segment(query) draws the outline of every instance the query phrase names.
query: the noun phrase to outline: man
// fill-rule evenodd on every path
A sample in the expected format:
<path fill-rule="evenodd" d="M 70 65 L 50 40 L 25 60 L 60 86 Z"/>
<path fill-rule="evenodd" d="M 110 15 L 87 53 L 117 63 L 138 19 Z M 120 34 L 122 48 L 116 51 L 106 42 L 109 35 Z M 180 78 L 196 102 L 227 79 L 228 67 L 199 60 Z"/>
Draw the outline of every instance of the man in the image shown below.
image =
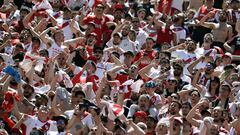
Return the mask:
<path fill-rule="evenodd" d="M 139 48 L 137 48 L 136 44 L 134 43 L 136 42 L 131 41 L 129 38 L 129 33 L 131 29 L 131 27 L 128 23 L 128 22 L 125 23 L 124 21 L 122 24 L 116 27 L 112 34 L 113 36 L 116 32 L 120 32 L 122 36 L 121 38 L 121 42 L 119 46 L 122 50 L 126 52 L 127 51 L 131 51 L 135 53 L 137 50 L 137 49 L 141 49 Z"/>
<path fill-rule="evenodd" d="M 170 28 L 172 24 L 173 24 L 172 19 L 171 17 L 167 17 L 165 21 L 165 23 L 161 21 L 160 21 L 156 18 L 156 14 L 154 17 L 154 21 L 155 25 L 157 28 L 157 42 L 156 40 L 157 46 L 158 48 L 162 48 L 160 47 L 165 43 L 167 43 L 171 45 L 177 45 L 176 37 L 176 33 L 171 29 Z"/>
<path fill-rule="evenodd" d="M 240 55 L 240 34 L 239 34 L 235 36 L 231 39 L 224 43 L 224 47 L 226 50 L 227 51 L 233 54 L 234 55 Z M 240 23 L 240 22 L 236 22 L 239 23 Z"/>
<path fill-rule="evenodd" d="M 48 119 L 50 115 L 50 109 L 46 106 L 40 106 L 39 110 L 38 111 L 37 115 L 33 116 L 22 114 L 19 112 L 16 114 L 14 115 L 19 119 L 18 124 L 23 123 L 26 127 L 26 135 L 29 135 L 32 130 L 37 129 L 43 129 L 41 130 L 45 133 L 48 133 L 48 131 L 57 131 L 57 128 L 56 123 L 51 120 Z M 15 107 L 14 105 L 15 109 L 17 109 L 16 106 Z"/>
<path fill-rule="evenodd" d="M 40 37 L 42 40 L 47 46 L 49 54 L 49 57 L 52 58 L 56 56 L 63 51 L 64 51 L 65 47 L 63 45 L 64 39 L 64 35 L 63 31 L 58 29 L 54 27 L 51 27 L 47 29 L 41 33 Z M 53 35 L 53 39 L 46 36 L 49 31 L 51 31 Z"/>
<path fill-rule="evenodd" d="M 200 25 L 204 26 L 204 27 L 212 29 L 212 33 L 214 37 L 214 40 L 212 44 L 212 48 L 214 46 L 220 47 L 225 53 L 225 49 L 223 45 L 226 41 L 226 40 L 230 40 L 232 37 L 232 26 L 228 24 L 227 23 L 227 15 L 225 11 L 222 10 L 218 12 L 219 16 L 219 23 L 216 23 L 206 22 L 207 19 L 213 17 L 213 16 L 215 13 L 214 12 L 210 12 L 200 20 Z"/>
<path fill-rule="evenodd" d="M 193 38 L 192 36 L 193 40 L 197 43 L 200 42 L 200 46 L 203 42 L 203 38 L 206 33 L 210 33 L 211 31 L 211 29 L 203 27 L 198 24 L 201 19 L 207 14 L 211 11 L 216 12 L 216 10 L 217 9 L 213 8 L 214 0 L 206 0 L 204 4 L 204 5 L 201 6 L 198 10 L 198 11 L 195 16 L 196 29 L 194 29 L 193 34 Z M 213 16 L 207 19 L 208 22 L 212 22 L 214 21 L 214 17 Z"/>
<path fill-rule="evenodd" d="M 237 20 L 240 16 L 238 15 L 240 15 L 239 8 L 240 1 L 238 0 L 231 0 L 230 2 L 230 6 L 231 8 L 227 10 L 228 16 L 228 25 L 229 23 L 232 27 L 233 28 L 235 28 L 237 21 Z M 235 36 L 237 33 L 238 32 L 234 29 L 233 30 Z"/>
<path fill-rule="evenodd" d="M 95 124 L 91 113 L 87 112 L 88 105 L 87 104 L 85 100 L 83 103 L 81 103 L 75 107 L 73 114 L 69 117 L 72 119 L 70 119 L 66 128 L 68 130 L 72 129 L 71 130 L 71 133 L 74 134 L 85 134 L 89 132 L 89 130 L 91 130 L 94 126 Z"/>
<path fill-rule="evenodd" d="M 148 37 L 146 40 L 145 47 L 145 49 L 140 51 L 137 55 L 136 55 L 134 60 L 136 65 L 139 65 L 139 69 L 141 69 L 148 65 L 155 57 L 157 53 L 157 51 L 152 49 L 154 48 L 153 47 L 155 43 L 155 41 L 152 37 Z"/>
<path fill-rule="evenodd" d="M 139 18 L 136 17 L 132 19 L 132 29 L 136 31 L 137 32 L 137 36 L 136 39 L 139 43 L 139 46 L 136 47 L 140 50 L 141 49 L 142 49 L 143 44 L 146 42 L 147 36 L 148 36 L 146 32 L 142 30 L 143 29 L 139 26 L 141 26 Z"/>
<path fill-rule="evenodd" d="M 147 94 L 149 95 L 150 99 L 150 107 L 153 108 L 160 108 L 160 105 L 159 107 L 161 100 L 161 96 L 159 94 L 155 93 L 156 87 L 157 87 L 156 83 L 152 81 L 148 81 L 145 85 L 145 89 Z"/>
<path fill-rule="evenodd" d="M 89 22 L 93 22 L 97 25 L 94 26 L 96 26 L 95 31 L 96 34 L 100 36 L 97 37 L 97 43 L 95 44 L 99 47 L 102 47 L 103 45 L 103 43 L 107 42 L 103 40 L 105 39 L 104 38 L 106 34 L 105 32 L 106 32 L 108 28 L 107 27 L 106 23 L 110 21 L 110 19 L 104 14 L 104 10 L 105 8 L 103 4 L 97 4 L 94 10 L 94 15 L 89 15 L 83 19 L 81 20 L 80 21 L 81 26 L 83 26 L 89 23 Z"/>
<path fill-rule="evenodd" d="M 80 29 L 78 23 L 72 19 L 72 13 L 71 9 L 67 8 L 69 7 L 64 7 L 63 10 L 63 19 L 60 26 L 60 29 L 63 29 L 64 36 L 64 40 L 68 40 L 73 38 L 73 34 L 75 34 L 75 36 L 79 36 L 80 34 Z"/>
<path fill-rule="evenodd" d="M 177 44 L 183 43 L 185 41 L 187 34 L 187 33 L 183 26 L 182 25 L 184 21 L 184 17 L 183 14 L 180 13 L 176 15 L 173 17 L 173 25 L 169 28 L 172 30 L 176 33 L 176 40 Z"/>
<path fill-rule="evenodd" d="M 56 122 L 58 131 L 56 132 L 51 132 L 51 131 L 47 134 L 50 135 L 71 135 L 71 133 L 67 133 L 66 131 L 66 127 L 68 123 L 68 119 L 67 116 L 63 115 L 58 116 L 53 117 L 53 120 L 57 121 Z"/>

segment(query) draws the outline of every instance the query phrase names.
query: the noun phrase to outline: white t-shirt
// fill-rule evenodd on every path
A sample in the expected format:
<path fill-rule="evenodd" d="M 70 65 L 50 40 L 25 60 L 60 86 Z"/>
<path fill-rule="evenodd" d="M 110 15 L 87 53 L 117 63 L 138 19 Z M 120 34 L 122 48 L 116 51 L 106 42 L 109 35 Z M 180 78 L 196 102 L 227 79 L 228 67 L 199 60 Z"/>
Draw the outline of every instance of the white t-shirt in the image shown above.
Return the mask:
<path fill-rule="evenodd" d="M 123 38 L 121 41 L 120 45 L 118 46 L 126 52 L 127 51 L 137 52 L 135 51 L 137 51 L 136 44 L 127 38 Z M 112 47 L 113 45 L 113 38 L 111 38 L 106 44 L 108 47 Z"/>
<path fill-rule="evenodd" d="M 141 49 L 143 44 L 145 43 L 148 36 L 148 34 L 144 31 L 141 29 L 138 31 L 137 32 L 136 42 L 137 40 L 139 42 L 139 46 L 137 46 L 137 49 L 140 50 Z"/>
<path fill-rule="evenodd" d="M 63 28 L 64 38 L 64 40 L 67 40 L 72 39 L 73 33 L 70 27 L 70 20 L 63 20 L 61 24 L 61 25 L 65 23 L 69 22 L 69 26 L 68 24 L 67 26 Z M 75 21 L 74 26 L 77 30 L 80 30 L 78 23 Z"/>
<path fill-rule="evenodd" d="M 31 116 L 29 115 L 26 121 L 22 122 L 26 125 L 26 134 L 29 135 L 33 128 L 37 128 L 38 129 L 42 128 L 46 123 L 46 126 L 48 122 L 49 124 L 48 131 L 57 131 L 57 126 L 55 121 L 49 120 L 45 122 L 41 122 L 38 118 L 37 116 Z"/>
<path fill-rule="evenodd" d="M 60 47 L 55 43 L 57 42 L 53 42 L 51 46 L 48 50 L 49 54 L 49 57 L 52 58 L 58 55 L 59 53 L 64 51 L 64 46 L 61 45 Z"/>

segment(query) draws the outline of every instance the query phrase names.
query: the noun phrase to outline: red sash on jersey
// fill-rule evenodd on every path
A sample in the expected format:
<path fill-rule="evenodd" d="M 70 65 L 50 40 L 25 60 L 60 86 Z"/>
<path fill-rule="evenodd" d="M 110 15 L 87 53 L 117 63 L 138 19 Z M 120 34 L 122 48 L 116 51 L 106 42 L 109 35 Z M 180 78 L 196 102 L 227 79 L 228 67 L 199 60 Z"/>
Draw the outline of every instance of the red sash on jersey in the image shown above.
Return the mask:
<path fill-rule="evenodd" d="M 70 23 L 70 21 L 66 21 L 66 22 L 59 26 L 58 27 L 59 29 L 63 29 L 69 25 Z"/>
<path fill-rule="evenodd" d="M 183 30 L 183 28 L 182 27 L 179 27 L 171 29 L 175 32 L 177 32 Z"/>
<path fill-rule="evenodd" d="M 60 17 L 61 16 L 61 12 L 58 12 L 54 15 L 52 16 L 56 19 Z"/>

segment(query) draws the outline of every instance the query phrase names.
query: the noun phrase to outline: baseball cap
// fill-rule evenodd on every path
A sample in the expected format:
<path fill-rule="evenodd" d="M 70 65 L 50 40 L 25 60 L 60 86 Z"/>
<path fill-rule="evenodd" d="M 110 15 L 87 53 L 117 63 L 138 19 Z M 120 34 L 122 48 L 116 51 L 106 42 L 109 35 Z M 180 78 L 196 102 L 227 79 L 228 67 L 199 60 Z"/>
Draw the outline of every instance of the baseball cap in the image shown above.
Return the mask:
<path fill-rule="evenodd" d="M 124 8 L 124 6 L 123 5 L 118 3 L 118 5 L 117 3 L 114 7 L 116 12 L 117 9 L 118 10 L 122 11 Z"/>
<path fill-rule="evenodd" d="M 214 67 L 211 63 L 207 63 L 206 68 L 209 69 L 214 69 Z"/>
<path fill-rule="evenodd" d="M 97 34 L 94 32 L 93 32 L 88 35 L 91 36 L 97 37 Z"/>
<path fill-rule="evenodd" d="M 134 54 L 132 51 L 127 51 L 123 54 L 125 55 L 129 55 L 128 54 L 132 56 L 133 58 Z"/>
<path fill-rule="evenodd" d="M 122 34 L 118 32 L 117 32 L 113 34 L 113 38 L 115 36 L 119 36 L 121 39 L 122 35 Z"/>
<path fill-rule="evenodd" d="M 148 116 L 147 116 L 146 112 L 142 111 L 138 111 L 134 113 L 134 116 L 140 118 L 142 118 L 146 120 Z"/>
<path fill-rule="evenodd" d="M 232 54 L 227 52 L 228 53 L 226 53 L 221 57 L 224 58 L 228 57 L 232 59 Z"/>
<path fill-rule="evenodd" d="M 145 87 L 150 88 L 155 88 L 157 86 L 155 82 L 153 81 L 148 81 L 145 85 Z"/>
<path fill-rule="evenodd" d="M 64 115 L 60 115 L 58 116 L 53 116 L 52 120 L 56 121 L 60 120 L 64 120 L 65 124 L 67 124 L 69 119 L 68 116 Z"/>
<path fill-rule="evenodd" d="M 65 6 L 66 7 L 63 7 L 62 11 L 67 11 L 71 12 L 71 9 L 69 7 Z"/>

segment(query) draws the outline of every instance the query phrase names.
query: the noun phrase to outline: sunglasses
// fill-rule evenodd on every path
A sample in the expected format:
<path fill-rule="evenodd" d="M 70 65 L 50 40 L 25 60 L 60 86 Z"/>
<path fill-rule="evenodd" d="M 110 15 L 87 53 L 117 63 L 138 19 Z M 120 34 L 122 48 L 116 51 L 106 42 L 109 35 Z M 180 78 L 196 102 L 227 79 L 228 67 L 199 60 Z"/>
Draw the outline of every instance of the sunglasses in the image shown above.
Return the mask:
<path fill-rule="evenodd" d="M 132 23 L 139 23 L 139 21 L 132 21 Z"/>

